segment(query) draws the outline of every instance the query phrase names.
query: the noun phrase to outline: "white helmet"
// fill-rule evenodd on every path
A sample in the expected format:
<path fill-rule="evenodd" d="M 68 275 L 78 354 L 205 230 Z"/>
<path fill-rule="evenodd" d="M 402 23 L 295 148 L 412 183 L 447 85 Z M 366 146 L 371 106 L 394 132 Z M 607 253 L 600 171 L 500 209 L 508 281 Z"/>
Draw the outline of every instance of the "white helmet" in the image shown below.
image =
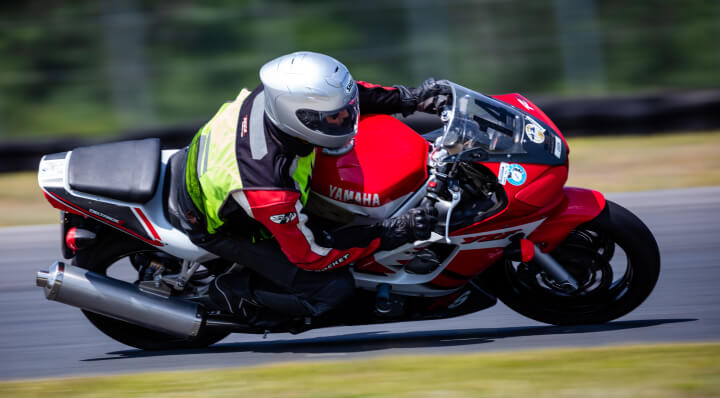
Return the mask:
<path fill-rule="evenodd" d="M 318 146 L 329 148 L 340 148 L 347 144 L 357 132 L 359 112 L 358 89 L 354 80 L 345 66 L 335 59 L 326 55 L 310 52 L 296 52 L 275 59 L 265 64 L 260 70 L 260 78 L 264 86 L 265 100 L 265 111 L 271 121 L 286 134 L 299 138 Z"/>

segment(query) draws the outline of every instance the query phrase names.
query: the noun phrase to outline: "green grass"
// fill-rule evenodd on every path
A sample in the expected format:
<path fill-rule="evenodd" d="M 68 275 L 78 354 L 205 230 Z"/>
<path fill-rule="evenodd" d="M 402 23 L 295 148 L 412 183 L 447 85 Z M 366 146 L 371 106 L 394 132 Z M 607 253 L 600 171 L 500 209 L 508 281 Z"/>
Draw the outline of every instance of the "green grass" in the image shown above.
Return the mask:
<path fill-rule="evenodd" d="M 571 149 L 568 185 L 595 189 L 605 193 L 610 192 L 720 185 L 720 131 L 714 132 L 612 137 L 573 138 L 568 140 Z M 57 223 L 57 212 L 48 205 L 37 185 L 35 172 L 0 174 L 0 208 L 5 209 L 0 215 L 0 226 Z"/>
<path fill-rule="evenodd" d="M 597 348 L 542 350 L 443 356 L 407 356 L 373 359 L 358 359 L 353 361 L 288 363 L 248 368 L 169 372 L 145 372 L 141 374 L 61 379 L 32 380 L 0 383 L 0 396 L 5 397 L 178 397 L 314 397 L 394 397 L 530 397 L 534 398 L 579 397 L 650 397 L 655 398 L 720 396 L 720 343 L 657 345 Z"/>
<path fill-rule="evenodd" d="M 4 209 L 0 213 L 0 226 L 29 225 L 57 223 L 59 219 L 58 210 L 52 208 L 45 199 L 42 191 L 38 185 L 36 172 L 22 172 L 18 173 L 0 174 L 0 209 Z"/>
<path fill-rule="evenodd" d="M 568 185 L 591 188 L 604 192 L 618 192 L 720 185 L 720 131 L 701 133 L 692 133 L 640 136 L 602 137 L 577 138 L 569 139 L 570 155 L 570 169 Z"/>

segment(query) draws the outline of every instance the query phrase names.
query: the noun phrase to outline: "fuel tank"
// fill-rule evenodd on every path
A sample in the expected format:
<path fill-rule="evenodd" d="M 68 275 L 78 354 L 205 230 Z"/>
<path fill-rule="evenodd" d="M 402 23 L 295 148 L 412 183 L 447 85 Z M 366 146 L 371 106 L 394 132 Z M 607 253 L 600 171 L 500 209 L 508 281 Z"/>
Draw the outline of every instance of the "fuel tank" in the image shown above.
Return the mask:
<path fill-rule="evenodd" d="M 347 153 L 340 155 L 330 155 L 317 151 L 312 179 L 312 196 L 308 206 L 313 209 L 312 213 L 334 214 L 344 219 L 338 221 L 348 222 L 347 215 L 342 212 L 371 219 L 384 219 L 400 207 L 428 178 L 427 163 L 429 143 L 412 129 L 393 117 L 385 115 L 369 115 L 361 118 L 353 148 Z"/>

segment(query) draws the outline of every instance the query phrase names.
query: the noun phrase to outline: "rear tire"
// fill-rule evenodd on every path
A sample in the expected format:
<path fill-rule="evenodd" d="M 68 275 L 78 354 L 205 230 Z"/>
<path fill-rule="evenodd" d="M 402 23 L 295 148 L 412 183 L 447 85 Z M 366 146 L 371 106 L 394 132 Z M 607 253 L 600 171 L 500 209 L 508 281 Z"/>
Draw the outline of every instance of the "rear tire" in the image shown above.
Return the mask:
<path fill-rule="evenodd" d="M 139 326 L 85 310 L 81 310 L 93 325 L 108 336 L 124 344 L 144 350 L 193 349 L 207 347 L 225 338 L 229 333 L 208 330 L 208 327 L 202 327 L 197 336 L 185 339 Z M 138 240 L 130 238 L 121 233 L 113 231 L 103 231 L 106 233 L 92 247 L 80 251 L 73 260 L 74 265 L 106 276 L 108 268 L 117 261 L 135 253 L 156 251 L 156 249 Z"/>
<path fill-rule="evenodd" d="M 599 324 L 616 319 L 635 309 L 649 296 L 657 281 L 660 270 L 660 258 L 657 244 L 652 234 L 642 221 L 629 211 L 616 203 L 607 200 L 605 209 L 593 220 L 577 228 L 550 254 L 581 283 L 581 291 L 569 294 L 554 286 L 534 264 L 516 263 L 506 261 L 495 265 L 490 271 L 490 277 L 497 297 L 512 309 L 525 316 L 541 322 L 558 325 Z M 625 266 L 620 272 L 616 271 L 618 260 L 624 259 L 617 248 L 624 252 Z"/>

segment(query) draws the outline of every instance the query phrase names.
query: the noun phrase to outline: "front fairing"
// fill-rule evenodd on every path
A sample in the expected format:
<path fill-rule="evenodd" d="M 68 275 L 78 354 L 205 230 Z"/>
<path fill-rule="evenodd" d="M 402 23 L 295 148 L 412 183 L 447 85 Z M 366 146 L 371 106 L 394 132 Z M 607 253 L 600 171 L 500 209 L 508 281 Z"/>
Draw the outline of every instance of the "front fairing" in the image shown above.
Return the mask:
<path fill-rule="evenodd" d="M 567 162 L 567 149 L 561 136 L 549 125 L 526 112 L 497 99 L 483 95 L 448 81 L 452 91 L 453 102 L 452 108 L 443 112 L 444 127 L 443 134 L 437 141 L 437 146 L 441 151 L 439 160 L 443 162 L 470 161 L 527 163 L 551 165 L 561 165 Z"/>

